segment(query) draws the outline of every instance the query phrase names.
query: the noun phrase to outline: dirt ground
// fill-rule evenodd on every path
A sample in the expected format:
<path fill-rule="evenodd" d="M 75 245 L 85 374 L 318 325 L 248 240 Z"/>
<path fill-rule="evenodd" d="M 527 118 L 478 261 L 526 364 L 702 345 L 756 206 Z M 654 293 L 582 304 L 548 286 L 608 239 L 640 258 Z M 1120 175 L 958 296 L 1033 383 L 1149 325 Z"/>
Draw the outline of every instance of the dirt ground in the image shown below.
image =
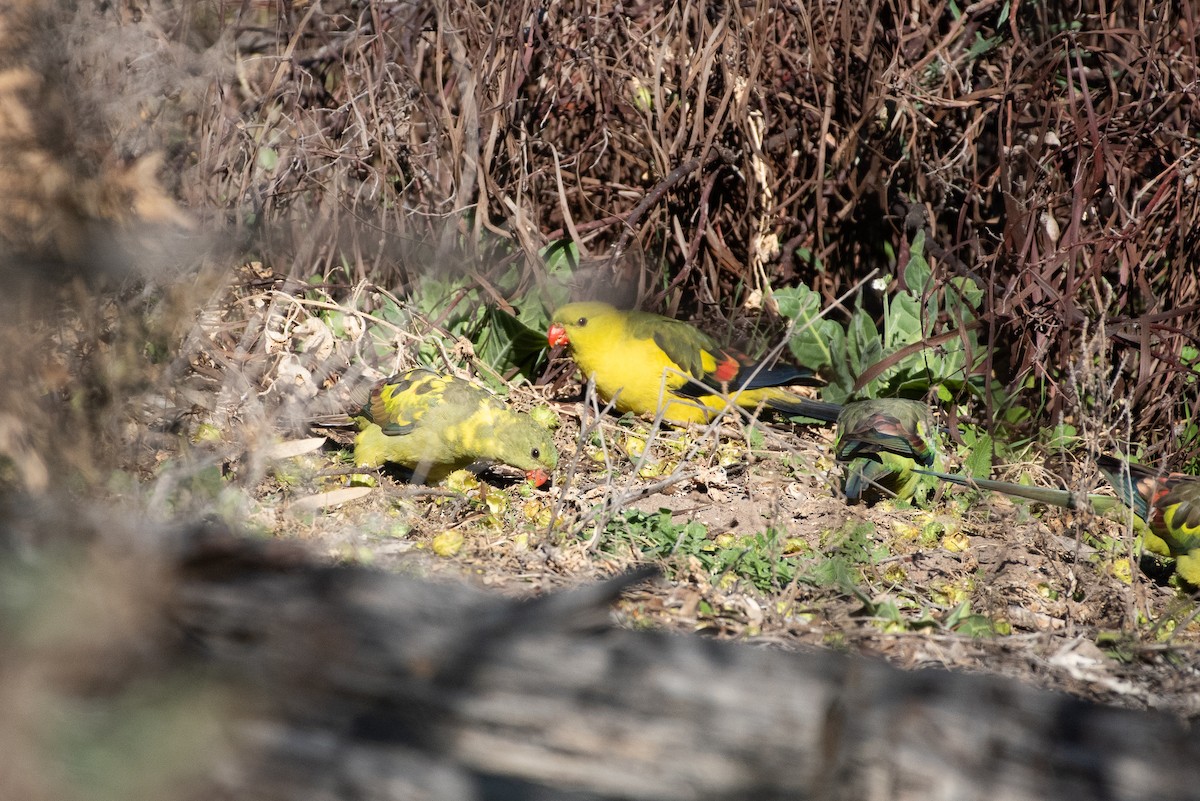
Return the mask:
<path fill-rule="evenodd" d="M 1110 704 L 1166 709 L 1185 717 L 1200 715 L 1200 675 L 1196 668 L 1200 637 L 1193 600 L 1169 583 L 1169 566 L 1134 557 L 1128 523 L 957 489 L 935 491 L 923 505 L 848 506 L 838 495 L 829 429 L 789 424 L 758 424 L 764 436 L 750 449 L 744 427 L 725 424 L 718 432 L 668 429 L 653 433 L 645 422 L 595 417 L 569 395 L 549 401 L 562 423 L 555 438 L 564 457 L 553 483 L 538 491 L 492 470 L 455 498 L 405 484 L 385 470 L 361 496 L 342 502 L 338 494 L 351 482 L 339 460 L 349 435 L 338 431 L 324 448 L 299 457 L 286 487 L 270 477 L 256 491 L 269 535 L 300 540 L 335 560 L 355 561 L 448 581 L 464 580 L 516 597 L 562 589 L 648 562 L 659 565 L 664 575 L 631 591 L 615 612 L 625 626 L 659 628 L 791 649 L 832 648 L 873 655 L 908 669 L 933 666 L 1001 674 Z M 540 401 L 528 386 L 513 393 L 529 403 Z M 446 534 L 461 534 L 461 544 L 443 547 Z M 581 417 L 590 432 L 580 440 Z M 644 453 L 640 466 L 628 453 Z"/>

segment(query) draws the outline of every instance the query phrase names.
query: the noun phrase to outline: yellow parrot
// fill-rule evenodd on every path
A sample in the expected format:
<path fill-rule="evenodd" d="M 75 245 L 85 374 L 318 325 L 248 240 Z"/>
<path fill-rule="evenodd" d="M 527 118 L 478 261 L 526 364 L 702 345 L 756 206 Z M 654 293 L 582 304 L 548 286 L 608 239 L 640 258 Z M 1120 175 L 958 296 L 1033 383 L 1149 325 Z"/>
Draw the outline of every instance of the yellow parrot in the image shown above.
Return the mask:
<path fill-rule="evenodd" d="M 516 412 L 484 388 L 466 380 L 440 374 L 422 367 L 392 376 L 374 386 L 369 399 L 356 418 L 361 429 L 355 440 L 354 459 L 356 466 L 376 468 L 388 462 L 412 469 L 414 480 L 437 483 L 454 471 L 478 462 L 498 462 L 521 469 L 536 487 L 545 484 L 559 459 L 550 432 L 527 415 Z"/>
<path fill-rule="evenodd" d="M 584 302 L 565 305 L 554 312 L 548 332 L 550 346 L 566 345 L 584 376 L 594 380 L 598 395 L 618 411 L 654 416 L 661 409 L 664 420 L 679 424 L 708 422 L 727 407 L 726 394 L 738 406 L 752 410 L 762 406 L 782 413 L 835 422 L 841 406 L 800 398 L 781 387 L 788 385 L 822 383 L 809 371 L 785 365 L 768 368 L 724 347 L 690 324 L 651 313 L 619 310 L 603 302 Z"/>

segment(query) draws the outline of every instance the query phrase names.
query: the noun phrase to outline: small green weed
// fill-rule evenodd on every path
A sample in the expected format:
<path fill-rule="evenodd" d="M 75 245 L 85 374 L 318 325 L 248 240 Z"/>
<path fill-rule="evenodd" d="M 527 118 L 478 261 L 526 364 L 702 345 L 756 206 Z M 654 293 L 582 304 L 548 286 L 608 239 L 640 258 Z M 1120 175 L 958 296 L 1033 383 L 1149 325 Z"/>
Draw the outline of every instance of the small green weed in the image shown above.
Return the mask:
<path fill-rule="evenodd" d="M 888 552 L 875 542 L 876 527 L 873 523 L 862 521 L 849 521 L 839 529 L 826 532 L 820 547 L 821 556 L 811 562 L 808 567 L 800 576 L 800 580 L 817 588 L 835 589 L 843 594 L 864 597 L 860 587 L 862 582 L 861 567 L 878 561 L 886 556 Z"/>
<path fill-rule="evenodd" d="M 629 510 L 606 526 L 605 541 L 611 546 L 622 542 L 645 556 L 669 562 L 683 558 L 693 559 L 719 583 L 727 576 L 745 579 L 762 592 L 776 590 L 792 581 L 795 575 L 795 565 L 784 555 L 786 539 L 782 533 L 774 529 L 740 537 L 728 534 L 712 537 L 706 526 L 696 521 L 674 523 L 670 510 L 663 509 L 656 513 Z"/>

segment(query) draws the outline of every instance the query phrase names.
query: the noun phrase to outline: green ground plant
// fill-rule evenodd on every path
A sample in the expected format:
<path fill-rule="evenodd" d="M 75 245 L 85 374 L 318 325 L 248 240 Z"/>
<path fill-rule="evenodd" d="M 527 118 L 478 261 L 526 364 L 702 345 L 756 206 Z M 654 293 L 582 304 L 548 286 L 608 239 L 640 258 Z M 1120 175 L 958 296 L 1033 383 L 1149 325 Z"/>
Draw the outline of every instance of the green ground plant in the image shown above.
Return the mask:
<path fill-rule="evenodd" d="M 939 285 L 924 255 L 924 233 L 916 236 L 903 275 L 904 286 L 885 299 L 879 325 L 859 302 L 844 325 L 823 315 L 820 294 L 804 286 L 777 289 L 773 294 L 781 314 L 795 326 L 788 347 L 800 364 L 822 372 L 830 379 L 823 398 L 840 403 L 850 398 L 906 397 L 923 398 L 932 391 L 944 403 L 966 396 L 983 398 L 986 384 L 979 372 L 987 354 L 978 337 L 978 318 L 983 302 L 983 292 L 973 279 L 955 275 Z M 868 381 L 862 379 L 874 370 Z"/>
<path fill-rule="evenodd" d="M 697 521 L 675 522 L 670 510 L 663 509 L 655 514 L 629 509 L 610 522 L 605 531 L 604 541 L 607 548 L 630 548 L 645 558 L 662 561 L 675 567 L 691 559 L 712 576 L 714 583 L 719 583 L 727 576 L 743 579 L 765 594 L 776 591 L 792 581 L 796 573 L 795 563 L 785 555 L 786 542 L 782 532 L 772 528 L 746 536 L 724 534 L 713 536 L 708 527 Z"/>

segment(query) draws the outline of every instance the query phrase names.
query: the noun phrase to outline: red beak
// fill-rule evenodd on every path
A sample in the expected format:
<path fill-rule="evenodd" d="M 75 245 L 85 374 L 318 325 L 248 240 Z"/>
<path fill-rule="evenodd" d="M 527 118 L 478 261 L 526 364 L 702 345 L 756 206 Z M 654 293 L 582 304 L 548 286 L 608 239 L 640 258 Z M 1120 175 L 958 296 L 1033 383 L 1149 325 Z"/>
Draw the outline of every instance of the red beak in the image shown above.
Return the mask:
<path fill-rule="evenodd" d="M 549 328 L 547 337 L 550 347 L 569 344 L 569 339 L 564 327 L 558 323 L 553 323 Z"/>
<path fill-rule="evenodd" d="M 548 473 L 544 470 L 540 468 L 527 471 L 526 474 L 527 479 L 534 487 L 540 487 L 546 483 L 549 479 Z"/>

